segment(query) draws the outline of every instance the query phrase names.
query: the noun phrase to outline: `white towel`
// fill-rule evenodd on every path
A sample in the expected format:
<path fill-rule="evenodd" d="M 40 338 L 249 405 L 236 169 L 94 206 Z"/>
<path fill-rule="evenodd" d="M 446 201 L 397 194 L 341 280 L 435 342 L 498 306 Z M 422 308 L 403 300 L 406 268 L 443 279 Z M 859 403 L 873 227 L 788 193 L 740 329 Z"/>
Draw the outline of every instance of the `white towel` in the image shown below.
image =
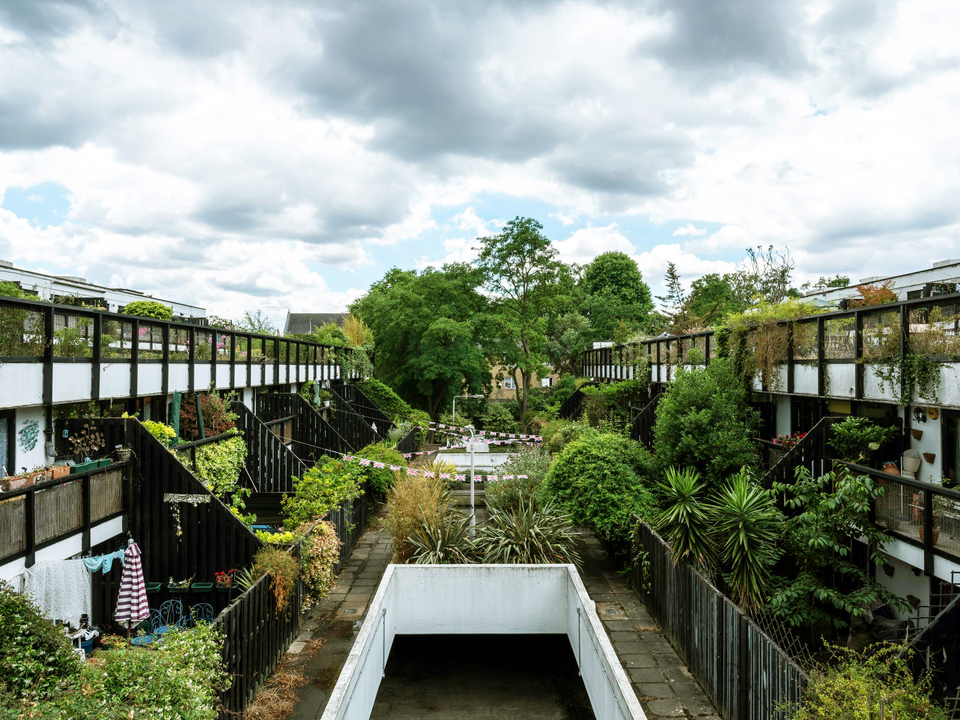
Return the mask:
<path fill-rule="evenodd" d="M 82 614 L 92 615 L 92 601 L 91 576 L 81 559 L 75 560 L 49 561 L 39 562 L 23 572 L 23 590 L 30 597 L 43 615 L 52 620 L 66 620 L 78 627 Z"/>

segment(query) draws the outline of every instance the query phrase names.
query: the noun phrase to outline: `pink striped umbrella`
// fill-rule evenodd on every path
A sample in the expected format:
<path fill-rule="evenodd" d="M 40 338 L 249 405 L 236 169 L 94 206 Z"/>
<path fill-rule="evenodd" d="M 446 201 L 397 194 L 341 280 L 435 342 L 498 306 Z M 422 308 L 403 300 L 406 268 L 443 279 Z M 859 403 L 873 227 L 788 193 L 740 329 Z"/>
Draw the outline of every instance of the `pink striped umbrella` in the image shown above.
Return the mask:
<path fill-rule="evenodd" d="M 125 562 L 121 578 L 119 596 L 115 616 L 116 621 L 120 624 L 126 626 L 129 638 L 130 629 L 149 617 L 149 608 L 143 576 L 139 546 L 131 541 L 125 552 Z"/>

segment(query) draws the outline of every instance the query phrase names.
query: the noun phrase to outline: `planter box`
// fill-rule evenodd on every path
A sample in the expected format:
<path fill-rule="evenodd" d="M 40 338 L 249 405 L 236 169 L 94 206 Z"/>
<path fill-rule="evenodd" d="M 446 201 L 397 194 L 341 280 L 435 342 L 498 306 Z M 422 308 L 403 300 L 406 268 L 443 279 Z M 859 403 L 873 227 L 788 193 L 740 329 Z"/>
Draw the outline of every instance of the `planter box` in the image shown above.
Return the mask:
<path fill-rule="evenodd" d="M 95 469 L 100 466 L 100 460 L 74 464 L 70 470 L 70 474 L 76 474 Z"/>
<path fill-rule="evenodd" d="M 218 592 L 225 593 L 229 593 L 234 590 L 236 586 L 232 585 L 227 586 L 219 585 L 216 588 Z"/>
<path fill-rule="evenodd" d="M 105 467 L 110 465 L 112 461 L 108 458 L 104 458 L 97 461 L 97 467 Z"/>
<path fill-rule="evenodd" d="M 66 465 L 60 465 L 51 467 L 52 477 L 53 479 L 57 479 L 65 476 L 70 473 L 70 467 Z"/>
<path fill-rule="evenodd" d="M 191 589 L 196 592 L 208 592 L 212 590 L 213 584 L 212 582 L 196 582 L 191 584 Z"/>
<path fill-rule="evenodd" d="M 161 582 L 145 582 L 146 593 L 159 593 L 161 586 Z"/>
<path fill-rule="evenodd" d="M 173 593 L 182 594 L 186 593 L 190 591 L 190 587 L 188 586 L 182 587 L 184 586 L 176 586 L 168 584 L 167 588 L 169 592 Z"/>

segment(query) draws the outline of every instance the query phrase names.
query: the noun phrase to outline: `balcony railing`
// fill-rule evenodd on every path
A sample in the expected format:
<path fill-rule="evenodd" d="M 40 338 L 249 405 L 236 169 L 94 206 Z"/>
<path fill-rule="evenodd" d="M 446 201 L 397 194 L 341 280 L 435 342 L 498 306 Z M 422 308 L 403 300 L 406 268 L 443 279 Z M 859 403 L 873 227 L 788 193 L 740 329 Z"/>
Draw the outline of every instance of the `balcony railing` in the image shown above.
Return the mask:
<path fill-rule="evenodd" d="M 809 316 L 777 323 L 784 333 L 782 360 L 771 377 L 756 380 L 754 389 L 857 400 L 907 401 L 908 379 L 899 369 L 891 373 L 878 372 L 878 366 L 902 367 L 904 358 L 911 354 L 925 357 L 939 363 L 960 363 L 960 292 L 936 297 L 910 300 Z M 583 351 L 582 374 L 595 380 L 614 382 L 628 376 L 638 353 L 645 353 L 650 363 L 651 382 L 664 383 L 670 381 L 680 366 L 703 365 L 715 358 L 720 350 L 713 330 L 689 335 L 654 338 L 637 343 Z M 945 396 L 939 404 L 960 406 L 956 367 L 943 367 L 940 388 Z M 757 330 L 752 330 L 745 340 L 748 349 L 754 346 Z M 932 399 L 917 396 L 917 400 L 928 402 Z"/>
<path fill-rule="evenodd" d="M 850 463 L 834 460 L 834 466 L 845 466 L 855 473 L 873 477 L 879 487 L 885 488 L 884 494 L 876 500 L 873 510 L 874 518 L 877 525 L 884 528 L 890 536 L 923 550 L 925 573 L 932 575 L 934 570 L 935 557 L 942 557 L 955 563 L 960 562 L 960 491 Z"/>
<path fill-rule="evenodd" d="M 124 461 L 21 488 L 0 493 L 0 564 L 23 558 L 27 567 L 33 566 L 36 553 L 69 537 L 81 533 L 81 550 L 85 552 L 91 547 L 91 529 L 98 524 L 121 516 L 129 508 L 129 471 L 133 461 Z"/>
<path fill-rule="evenodd" d="M 0 299 L 0 360 L 5 374 L 0 383 L 12 392 L 0 398 L 0 406 L 11 406 L 97 400 L 108 397 L 132 397 L 167 393 L 177 390 L 192 392 L 214 385 L 223 389 L 281 383 L 344 379 L 341 358 L 348 349 L 287 338 L 123 315 L 99 310 L 4 297 Z M 12 367 L 22 363 L 38 366 L 37 372 Z"/>

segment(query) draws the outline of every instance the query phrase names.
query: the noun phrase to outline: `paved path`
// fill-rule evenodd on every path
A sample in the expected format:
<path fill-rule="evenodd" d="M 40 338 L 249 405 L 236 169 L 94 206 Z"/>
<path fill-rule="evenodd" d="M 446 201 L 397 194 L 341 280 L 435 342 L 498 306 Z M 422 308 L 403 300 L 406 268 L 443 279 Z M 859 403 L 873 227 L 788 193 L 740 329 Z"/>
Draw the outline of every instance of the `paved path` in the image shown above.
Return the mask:
<path fill-rule="evenodd" d="M 598 540 L 586 531 L 582 536 L 579 550 L 584 561 L 581 575 L 619 657 L 649 719 L 672 718 L 719 720 L 719 716 L 643 606 L 625 578 L 617 573 Z M 289 719 L 294 720 L 314 720 L 320 717 L 356 636 L 368 605 L 391 557 L 391 541 L 385 530 L 371 531 L 365 534 L 329 597 L 313 609 L 290 653 L 290 668 L 306 675 L 310 681 L 298 690 L 299 700 Z M 309 642 L 318 638 L 324 640 L 323 644 Z"/>

